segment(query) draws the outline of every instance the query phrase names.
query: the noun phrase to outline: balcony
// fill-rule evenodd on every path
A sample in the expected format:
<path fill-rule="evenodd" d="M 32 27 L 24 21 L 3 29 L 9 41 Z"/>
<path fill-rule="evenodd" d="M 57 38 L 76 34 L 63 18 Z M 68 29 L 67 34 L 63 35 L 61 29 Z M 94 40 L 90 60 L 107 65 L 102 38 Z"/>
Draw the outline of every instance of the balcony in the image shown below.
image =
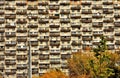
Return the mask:
<path fill-rule="evenodd" d="M 54 52 L 52 51 L 51 50 L 50 55 L 59 55 L 61 53 L 59 52 Z"/>
<path fill-rule="evenodd" d="M 115 45 L 120 45 L 120 41 L 118 40 L 116 40 L 115 43 Z"/>
<path fill-rule="evenodd" d="M 19 15 L 27 15 L 27 11 L 23 10 L 24 11 L 18 11 L 20 10 L 16 11 L 16 14 Z"/>
<path fill-rule="evenodd" d="M 100 5 L 94 5 L 93 4 L 92 9 L 99 10 L 103 9 L 102 8 L 102 6 Z"/>
<path fill-rule="evenodd" d="M 17 49 L 17 51 L 26 51 L 27 49 L 27 47 L 26 46 L 20 47 L 22 46 L 18 46 Z"/>
<path fill-rule="evenodd" d="M 6 5 L 5 10 L 12 10 L 12 11 L 17 9 L 13 6 L 7 6 Z"/>
<path fill-rule="evenodd" d="M 32 20 L 37 20 L 38 16 L 36 15 L 29 15 L 27 17 L 29 20 L 34 19 Z"/>
<path fill-rule="evenodd" d="M 38 41 L 31 41 L 31 46 L 38 46 Z"/>
<path fill-rule="evenodd" d="M 5 28 L 16 28 L 16 26 L 13 22 L 13 24 L 7 24 L 6 23 Z"/>
<path fill-rule="evenodd" d="M 4 27 L 0 27 L 0 33 L 4 33 L 5 32 L 5 28 Z"/>
<path fill-rule="evenodd" d="M 38 10 L 38 7 L 36 6 L 29 6 L 28 5 L 27 10 Z"/>
<path fill-rule="evenodd" d="M 28 65 L 20 64 L 18 64 L 17 67 L 18 71 L 19 70 L 27 69 Z"/>
<path fill-rule="evenodd" d="M 116 35 L 114 36 L 120 36 L 120 32 L 118 32 L 114 34 Z"/>
<path fill-rule="evenodd" d="M 0 55 L 0 61 L 3 61 L 5 59 L 4 56 L 5 55 Z"/>
<path fill-rule="evenodd" d="M 7 46 L 16 46 L 17 42 L 16 44 L 16 41 L 6 41 L 5 44 Z"/>
<path fill-rule="evenodd" d="M 49 23 L 49 20 L 47 19 L 39 19 L 39 24 L 44 24 Z"/>
<path fill-rule="evenodd" d="M 116 48 L 113 46 L 109 46 L 108 44 L 107 49 L 110 50 L 114 50 Z"/>
<path fill-rule="evenodd" d="M 114 4 L 114 9 L 116 9 L 120 10 L 120 5 Z"/>
<path fill-rule="evenodd" d="M 5 67 L 2 65 L 0 65 L 0 70 L 5 70 Z"/>
<path fill-rule="evenodd" d="M 101 43 L 97 42 L 94 42 L 91 44 L 95 45 L 99 45 Z"/>
<path fill-rule="evenodd" d="M 5 2 L 3 1 L 1 1 L 0 4 L 0 6 L 4 6 Z"/>
<path fill-rule="evenodd" d="M 6 71 L 5 74 L 8 75 L 15 75 L 16 73 L 16 71 Z"/>
<path fill-rule="evenodd" d="M 60 64 L 60 60 L 56 61 L 58 60 L 52 60 L 54 61 L 50 60 L 50 64 Z"/>
<path fill-rule="evenodd" d="M 61 47 L 61 50 L 68 51 L 66 50 L 71 50 L 71 47 Z"/>
<path fill-rule="evenodd" d="M 11 33 L 6 32 L 5 35 L 7 37 L 16 37 L 16 33 L 15 32 L 11 32 Z"/>
<path fill-rule="evenodd" d="M 54 41 L 56 42 L 51 41 L 50 44 L 50 46 L 60 46 L 60 42 L 58 41 Z"/>
<path fill-rule="evenodd" d="M 5 14 L 4 11 L 0 11 L 0 15 L 4 15 Z"/>
<path fill-rule="evenodd" d="M 61 0 L 60 5 L 65 5 L 63 6 L 68 5 L 71 3 L 69 1 L 63 2 Z"/>
<path fill-rule="evenodd" d="M 110 28 L 106 28 L 105 27 L 104 32 L 113 32 L 114 30 L 115 29 L 111 27 Z"/>
<path fill-rule="evenodd" d="M 81 18 L 80 14 L 74 14 L 76 15 L 71 15 L 71 19 L 80 19 Z"/>
<path fill-rule="evenodd" d="M 69 28 L 61 28 L 61 32 L 70 32 L 72 30 Z"/>
<path fill-rule="evenodd" d="M 114 18 L 118 19 L 119 17 L 120 19 L 120 14 L 114 14 Z"/>
<path fill-rule="evenodd" d="M 60 33 L 51 33 L 51 31 L 49 36 L 56 37 L 60 36 Z"/>
<path fill-rule="evenodd" d="M 16 2 L 16 5 L 19 6 L 24 6 L 28 4 L 25 2 Z"/>
<path fill-rule="evenodd" d="M 27 56 L 21 55 L 17 55 L 17 60 L 27 60 Z"/>
<path fill-rule="evenodd" d="M 38 65 L 38 62 L 36 61 L 32 61 L 32 65 Z"/>
<path fill-rule="evenodd" d="M 37 4 L 40 5 L 44 6 L 48 5 L 48 1 L 42 1 Z"/>
<path fill-rule="evenodd" d="M 36 24 L 30 24 L 29 23 L 28 28 L 38 28 L 38 25 Z"/>
<path fill-rule="evenodd" d="M 17 74 L 16 78 L 27 78 L 28 77 L 27 74 L 23 73 L 24 74 Z"/>
<path fill-rule="evenodd" d="M 49 32 L 49 29 L 39 29 L 40 34 L 41 33 L 44 33 Z"/>
<path fill-rule="evenodd" d="M 120 22 L 114 22 L 114 26 L 116 27 L 120 27 Z"/>
<path fill-rule="evenodd" d="M 39 50 L 42 51 L 48 51 L 49 49 L 49 47 L 47 46 L 43 47 L 40 47 Z"/>
<path fill-rule="evenodd" d="M 32 52 L 32 56 L 38 55 L 40 53 L 36 52 Z"/>
<path fill-rule="evenodd" d="M 40 55 L 39 58 L 41 60 L 49 60 L 49 55 Z"/>
<path fill-rule="evenodd" d="M 5 19 L 16 19 L 16 14 L 5 14 Z"/>
<path fill-rule="evenodd" d="M 110 10 L 105 8 L 104 10 L 103 8 L 103 13 L 106 14 L 112 14 L 113 12 L 114 11 L 110 9 Z"/>
<path fill-rule="evenodd" d="M 10 60 L 5 60 L 5 64 L 8 65 L 15 65 L 16 63 L 16 61 Z"/>
<path fill-rule="evenodd" d="M 14 50 L 7 50 L 9 51 L 5 51 L 5 55 L 8 56 L 15 56 L 16 55 L 16 51 Z"/>
<path fill-rule="evenodd" d="M 104 17 L 102 15 L 98 14 L 93 14 L 92 18 L 94 18 L 98 19 Z"/>
<path fill-rule="evenodd" d="M 26 42 L 27 41 L 27 37 L 23 36 L 17 36 L 17 41 L 20 42 Z"/>
<path fill-rule="evenodd" d="M 28 36 L 33 37 L 37 37 L 38 35 L 38 33 L 36 32 L 32 33 L 34 32 L 30 32 L 28 35 Z"/>
<path fill-rule="evenodd" d="M 103 27 L 103 23 L 101 22 L 93 22 L 92 25 L 94 27 Z"/>
<path fill-rule="evenodd" d="M 53 15 L 55 16 L 51 15 L 50 14 L 49 19 L 59 19 L 59 16 L 55 15 L 57 16 Z"/>
<path fill-rule="evenodd" d="M 66 60 L 70 58 L 71 58 L 71 54 L 61 54 L 61 59 L 66 59 Z"/>
<path fill-rule="evenodd" d="M 82 36 L 81 35 L 81 33 L 71 33 L 71 36 L 78 37 Z"/>
<path fill-rule="evenodd" d="M 40 64 L 39 67 L 41 69 L 49 69 L 49 65 L 47 64 Z"/>
<path fill-rule="evenodd" d="M 4 42 L 5 40 L 3 36 L 1 39 L 0 37 L 0 42 Z"/>
<path fill-rule="evenodd" d="M 64 65 L 61 65 L 61 68 L 63 69 L 67 69 L 70 68 L 66 65 L 68 64 Z"/>
<path fill-rule="evenodd" d="M 0 46 L 0 51 L 4 51 L 6 49 L 2 46 Z"/>
<path fill-rule="evenodd" d="M 59 5 L 49 5 L 49 9 L 52 10 L 59 10 Z"/>
<path fill-rule="evenodd" d="M 109 19 L 104 19 L 103 22 L 106 23 L 113 23 L 115 21 L 111 18 Z"/>
<path fill-rule="evenodd" d="M 92 29 L 84 29 L 86 28 L 82 29 L 82 32 L 92 32 Z"/>
<path fill-rule="evenodd" d="M 104 0 L 103 5 L 112 5 L 113 3 L 114 2 L 105 1 Z"/>
<path fill-rule="evenodd" d="M 49 13 L 46 9 L 45 11 L 43 10 L 38 10 L 38 14 L 42 14 L 45 15 Z"/>
<path fill-rule="evenodd" d="M 114 37 L 106 37 L 106 41 L 114 41 Z"/>
<path fill-rule="evenodd" d="M 81 42 L 78 42 L 74 41 L 70 44 L 73 46 L 80 46 L 81 44 Z"/>
<path fill-rule="evenodd" d="M 49 25 L 50 28 L 59 28 L 61 26 L 56 24 L 57 25 L 54 24 Z"/>
<path fill-rule="evenodd" d="M 32 69 L 32 74 L 38 74 L 40 72 L 37 70 Z"/>
<path fill-rule="evenodd" d="M 0 24 L 2 24 L 6 21 L 4 19 L 0 19 Z"/>
<path fill-rule="evenodd" d="M 92 19 L 90 18 L 82 18 L 81 21 L 83 23 L 92 23 Z"/>
<path fill-rule="evenodd" d="M 82 40 L 85 41 L 91 41 L 92 39 L 92 37 L 88 37 L 90 36 L 86 37 L 82 37 Z"/>
<path fill-rule="evenodd" d="M 85 1 L 80 4 L 85 5 L 87 6 L 88 4 L 88 6 L 92 4 L 93 3 Z"/>
<path fill-rule="evenodd" d="M 71 27 L 74 28 L 81 28 L 81 25 L 79 24 L 71 24 Z"/>
<path fill-rule="evenodd" d="M 70 14 L 70 10 L 62 10 L 61 9 L 60 14 Z"/>
<path fill-rule="evenodd" d="M 100 33 L 96 31 L 93 31 L 93 36 L 99 36 L 99 37 L 103 35 L 103 33 Z"/>
<path fill-rule="evenodd" d="M 70 19 L 60 19 L 60 23 L 70 23 Z"/>
<path fill-rule="evenodd" d="M 41 42 L 43 41 L 47 42 L 45 41 L 49 41 L 49 38 L 39 38 L 39 42 L 40 40 Z"/>
<path fill-rule="evenodd" d="M 26 24 L 27 22 L 27 20 L 25 19 L 19 19 L 15 22 L 18 24 Z"/>
<path fill-rule="evenodd" d="M 82 8 L 79 6 L 73 6 L 72 5 L 71 10 L 80 10 Z"/>

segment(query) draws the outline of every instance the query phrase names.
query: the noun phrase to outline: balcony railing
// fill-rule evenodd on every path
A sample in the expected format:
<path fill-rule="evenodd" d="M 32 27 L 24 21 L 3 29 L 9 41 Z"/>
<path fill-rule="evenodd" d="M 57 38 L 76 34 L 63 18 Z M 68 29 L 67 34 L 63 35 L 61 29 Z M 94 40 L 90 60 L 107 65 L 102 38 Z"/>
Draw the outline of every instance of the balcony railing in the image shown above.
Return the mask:
<path fill-rule="evenodd" d="M 63 23 L 70 23 L 70 19 L 60 19 L 60 22 Z"/>
<path fill-rule="evenodd" d="M 49 67 L 49 65 L 39 65 L 39 68 L 42 69 L 48 69 Z"/>
<path fill-rule="evenodd" d="M 57 5 L 49 5 L 49 9 L 52 10 L 59 10 L 59 6 Z"/>
<path fill-rule="evenodd" d="M 92 3 L 91 2 L 87 2 L 87 0 L 85 3 L 85 1 L 80 4 L 85 5 L 91 5 Z"/>
<path fill-rule="evenodd" d="M 61 47 L 61 50 L 66 50 L 64 51 L 68 50 L 71 50 L 71 47 Z"/>
<path fill-rule="evenodd" d="M 110 1 L 105 1 L 104 0 L 103 5 L 112 5 L 114 3 Z"/>
<path fill-rule="evenodd" d="M 61 32 L 70 32 L 70 28 L 66 28 L 65 30 L 65 28 L 61 28 Z"/>
<path fill-rule="evenodd" d="M 0 47 L 0 51 L 4 51 L 6 49 L 4 47 Z"/>
<path fill-rule="evenodd" d="M 18 24 L 26 24 L 27 22 L 27 20 L 25 19 L 19 19 L 15 22 Z"/>
<path fill-rule="evenodd" d="M 6 31 L 5 36 L 8 37 L 15 37 L 16 35 L 16 33 L 7 33 Z"/>
<path fill-rule="evenodd" d="M 4 60 L 5 59 L 4 55 L 2 56 L 0 56 L 0 61 Z"/>
<path fill-rule="evenodd" d="M 71 33 L 71 37 L 72 36 L 78 37 L 81 36 L 81 33 Z"/>
<path fill-rule="evenodd" d="M 16 28 L 16 25 L 15 24 L 11 25 L 12 24 L 6 24 L 5 27 L 8 28 Z"/>
<path fill-rule="evenodd" d="M 26 51 L 27 49 L 27 47 L 17 47 L 17 50 L 20 51 Z"/>
<path fill-rule="evenodd" d="M 102 9 L 102 6 L 100 5 L 95 5 L 91 8 L 97 10 Z"/>
<path fill-rule="evenodd" d="M 79 24 L 71 24 L 71 27 L 74 28 L 80 28 L 82 26 Z"/>
<path fill-rule="evenodd" d="M 92 39 L 92 37 L 82 37 L 82 40 L 85 41 L 91 41 Z"/>
<path fill-rule="evenodd" d="M 13 6 L 7 6 L 6 5 L 5 10 L 14 10 L 17 9 Z"/>
<path fill-rule="evenodd" d="M 50 36 L 56 37 L 60 36 L 60 33 L 50 33 Z"/>
<path fill-rule="evenodd" d="M 28 3 L 24 2 L 16 2 L 16 5 L 19 6 L 24 6 Z"/>
<path fill-rule="evenodd" d="M 4 27 L 0 27 L 0 33 L 1 33 L 5 32 L 5 28 Z"/>
<path fill-rule="evenodd" d="M 92 25 L 94 27 L 103 27 L 103 23 L 101 22 L 93 22 Z"/>
<path fill-rule="evenodd" d="M 120 32 L 116 33 L 115 32 L 115 36 L 120 36 Z"/>
<path fill-rule="evenodd" d="M 17 65 L 17 69 L 22 69 L 20 70 L 27 69 L 27 65 Z"/>
<path fill-rule="evenodd" d="M 14 41 L 9 41 L 11 42 L 6 42 L 5 45 L 8 46 L 16 46 L 16 42 Z"/>
<path fill-rule="evenodd" d="M 49 49 L 49 47 L 47 46 L 43 47 L 40 47 L 39 50 L 42 51 L 48 51 Z"/>
<path fill-rule="evenodd" d="M 50 46 L 60 46 L 60 42 L 50 42 Z"/>
<path fill-rule="evenodd" d="M 48 14 L 49 12 L 48 11 L 44 11 L 38 10 L 38 14 Z"/>
<path fill-rule="evenodd" d="M 47 19 L 40 19 L 39 22 L 40 24 L 44 24 L 49 23 L 49 20 Z"/>
<path fill-rule="evenodd" d="M 114 28 L 106 28 L 105 27 L 104 32 L 113 32 L 114 30 Z"/>
<path fill-rule="evenodd" d="M 16 11 L 16 14 L 19 15 L 26 15 L 27 13 L 28 12 L 24 10 L 22 11 L 18 11 L 20 10 Z"/>
<path fill-rule="evenodd" d="M 27 41 L 27 37 L 23 36 L 18 36 L 17 39 L 18 42 L 26 42 Z"/>
<path fill-rule="evenodd" d="M 119 40 L 115 42 L 115 45 L 120 45 L 120 41 Z"/>
<path fill-rule="evenodd" d="M 30 24 L 29 23 L 28 28 L 38 28 L 38 25 L 36 24 Z"/>
<path fill-rule="evenodd" d="M 43 33 L 48 32 L 49 32 L 49 29 L 39 29 L 39 32 Z"/>
<path fill-rule="evenodd" d="M 81 44 L 81 42 L 79 42 L 73 41 L 71 45 L 74 46 L 80 46 Z"/>
<path fill-rule="evenodd" d="M 61 26 L 59 25 L 52 24 L 51 23 L 50 28 L 59 28 Z"/>
<path fill-rule="evenodd" d="M 4 15 L 4 11 L 2 11 L 1 10 L 0 15 Z"/>
<path fill-rule="evenodd" d="M 15 19 L 16 17 L 16 15 L 14 14 L 6 14 L 5 17 L 5 19 Z"/>
<path fill-rule="evenodd" d="M 41 60 L 48 60 L 49 59 L 49 55 L 40 55 L 39 58 Z"/>
<path fill-rule="evenodd" d="M 29 6 L 28 5 L 27 10 L 37 10 L 39 8 L 36 6 Z"/>
<path fill-rule="evenodd" d="M 42 1 L 37 4 L 40 5 L 44 6 L 48 5 L 48 1 L 44 1 L 43 3 Z"/>
<path fill-rule="evenodd" d="M 116 27 L 120 27 L 120 22 L 114 22 L 114 26 Z"/>
<path fill-rule="evenodd" d="M 92 19 L 83 19 L 85 18 L 81 19 L 81 22 L 84 23 L 91 23 L 92 21 Z"/>
<path fill-rule="evenodd" d="M 17 60 L 27 60 L 27 56 L 17 56 Z"/>
<path fill-rule="evenodd" d="M 60 64 L 60 61 L 57 61 L 53 60 L 55 61 L 50 60 L 50 64 Z"/>
<path fill-rule="evenodd" d="M 61 54 L 61 59 L 67 59 L 71 58 L 71 55 L 69 54 Z"/>
<path fill-rule="evenodd" d="M 12 56 L 16 55 L 16 51 L 5 51 L 5 55 Z"/>
<path fill-rule="evenodd" d="M 70 11 L 68 10 L 62 10 L 61 9 L 60 14 L 70 14 Z"/>
<path fill-rule="evenodd" d="M 73 6 L 72 5 L 71 10 L 80 10 L 82 8 L 79 6 Z"/>

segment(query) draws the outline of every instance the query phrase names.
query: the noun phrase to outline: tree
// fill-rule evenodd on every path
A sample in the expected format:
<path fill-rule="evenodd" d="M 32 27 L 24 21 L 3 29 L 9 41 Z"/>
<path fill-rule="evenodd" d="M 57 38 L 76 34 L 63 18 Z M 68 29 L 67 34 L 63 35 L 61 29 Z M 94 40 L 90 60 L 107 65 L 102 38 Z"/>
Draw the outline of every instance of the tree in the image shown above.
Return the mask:
<path fill-rule="evenodd" d="M 82 52 L 84 53 L 80 52 L 74 53 L 72 58 L 68 60 L 68 64 L 70 71 L 70 76 L 71 78 L 75 78 L 79 77 L 78 78 L 83 75 L 86 75 L 86 78 L 88 77 L 89 78 L 107 78 L 115 75 L 115 69 L 112 68 L 111 65 L 117 69 L 119 69 L 119 65 L 118 67 L 116 67 L 116 63 L 119 61 L 120 57 L 119 55 L 110 51 L 107 51 L 107 47 L 105 38 L 104 37 L 103 35 L 101 38 L 100 44 L 96 47 L 98 48 L 94 48 L 93 51 L 94 52 Z M 111 77 L 114 78 L 116 77 Z"/>
<path fill-rule="evenodd" d="M 64 74 L 64 73 L 57 69 L 53 69 L 51 70 L 40 77 L 41 78 L 67 78 L 69 77 Z"/>

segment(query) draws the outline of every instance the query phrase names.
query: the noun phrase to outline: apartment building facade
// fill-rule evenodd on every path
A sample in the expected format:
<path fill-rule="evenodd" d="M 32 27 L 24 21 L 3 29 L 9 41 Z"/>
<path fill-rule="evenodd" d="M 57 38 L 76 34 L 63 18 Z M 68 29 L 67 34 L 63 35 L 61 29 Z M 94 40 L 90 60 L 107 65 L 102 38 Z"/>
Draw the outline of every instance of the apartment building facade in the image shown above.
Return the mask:
<path fill-rule="evenodd" d="M 0 3 L 0 74 L 6 78 L 28 78 L 28 60 L 29 56 L 28 55 L 30 50 L 32 57 L 31 56 L 32 68 L 32 75 L 41 75 L 47 71 L 49 69 L 53 68 L 57 68 L 61 69 L 64 73 L 69 73 L 67 65 L 67 59 L 71 57 L 71 52 L 76 52 L 80 50 L 85 50 L 87 46 L 88 47 L 93 47 L 99 44 L 100 36 L 102 35 L 106 36 L 107 42 L 108 50 L 113 50 L 119 48 L 120 42 L 120 5 L 118 1 L 116 0 L 63 0 L 1 0 Z M 30 44 L 30 48 L 29 50 L 29 46 Z M 28 43 L 30 42 L 31 44 Z"/>

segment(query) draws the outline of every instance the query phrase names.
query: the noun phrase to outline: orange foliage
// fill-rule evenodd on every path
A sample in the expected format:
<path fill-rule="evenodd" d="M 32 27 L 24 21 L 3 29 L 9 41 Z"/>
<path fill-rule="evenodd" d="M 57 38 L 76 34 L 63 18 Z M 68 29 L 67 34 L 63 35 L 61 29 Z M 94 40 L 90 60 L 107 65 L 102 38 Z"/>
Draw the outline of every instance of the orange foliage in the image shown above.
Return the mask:
<path fill-rule="evenodd" d="M 50 70 L 50 71 L 46 73 L 42 76 L 39 78 L 68 78 L 68 76 L 67 76 L 63 73 L 60 71 L 54 70 Z"/>

